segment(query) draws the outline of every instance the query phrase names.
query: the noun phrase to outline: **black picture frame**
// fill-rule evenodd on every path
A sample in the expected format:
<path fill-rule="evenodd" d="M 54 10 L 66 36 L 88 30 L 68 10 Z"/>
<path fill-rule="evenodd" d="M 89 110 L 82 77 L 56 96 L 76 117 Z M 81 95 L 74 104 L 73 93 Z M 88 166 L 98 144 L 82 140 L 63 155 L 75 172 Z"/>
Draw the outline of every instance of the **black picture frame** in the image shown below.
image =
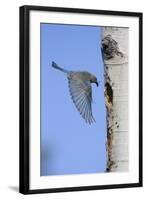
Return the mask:
<path fill-rule="evenodd" d="M 111 11 L 99 10 L 82 9 L 76 8 L 50 7 L 38 6 L 27 6 L 29 5 L 20 7 L 20 25 L 19 23 L 20 31 L 20 89 L 20 119 L 19 123 L 20 127 L 19 134 L 19 152 L 20 158 L 19 167 L 20 171 L 19 176 L 19 189 L 20 193 L 24 194 L 45 193 L 59 192 L 80 191 L 90 190 L 109 189 L 120 188 L 141 187 L 143 181 L 142 168 L 142 20 L 143 18 L 142 13 L 134 12 Z M 123 16 L 138 17 L 139 19 L 139 182 L 137 183 L 106 185 L 91 186 L 71 187 L 66 188 L 42 189 L 37 189 L 31 190 L 29 187 L 29 176 L 30 178 L 29 169 L 29 158 L 30 160 L 29 153 L 30 149 L 29 148 L 29 132 L 30 124 L 29 109 L 30 111 L 29 94 L 30 90 L 29 85 L 30 82 L 29 77 L 29 44 L 30 40 L 29 35 L 29 20 L 30 14 L 29 16 L 31 10 L 43 11 L 47 11 L 51 12 L 52 11 L 70 13 L 78 13 L 91 14 L 98 15 L 96 14 L 105 15 Z"/>

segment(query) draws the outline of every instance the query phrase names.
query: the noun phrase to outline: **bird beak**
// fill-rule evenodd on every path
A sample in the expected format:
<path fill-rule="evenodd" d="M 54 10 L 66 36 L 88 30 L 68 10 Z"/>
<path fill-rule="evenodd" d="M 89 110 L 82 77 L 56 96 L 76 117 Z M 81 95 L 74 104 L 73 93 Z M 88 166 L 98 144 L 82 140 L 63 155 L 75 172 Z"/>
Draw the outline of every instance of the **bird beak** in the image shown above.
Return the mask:
<path fill-rule="evenodd" d="M 95 82 L 98 88 L 99 85 L 98 82 Z"/>

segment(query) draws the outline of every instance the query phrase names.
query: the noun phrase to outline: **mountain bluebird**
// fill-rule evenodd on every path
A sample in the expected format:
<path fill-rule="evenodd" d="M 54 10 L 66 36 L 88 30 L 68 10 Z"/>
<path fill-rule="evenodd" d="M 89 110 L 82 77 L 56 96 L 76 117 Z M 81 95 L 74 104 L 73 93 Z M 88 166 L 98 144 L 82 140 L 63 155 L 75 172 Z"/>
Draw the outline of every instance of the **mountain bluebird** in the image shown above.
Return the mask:
<path fill-rule="evenodd" d="M 64 69 L 60 67 L 54 62 L 52 62 L 52 67 L 59 70 L 63 72 L 67 75 L 69 88 L 70 94 L 73 101 L 76 107 L 80 113 L 83 118 L 85 119 L 86 123 L 92 124 L 90 123 L 95 122 L 95 120 L 92 114 L 92 92 L 91 83 L 95 83 L 98 86 L 97 78 L 93 75 L 90 73 L 86 71 L 71 71 Z"/>

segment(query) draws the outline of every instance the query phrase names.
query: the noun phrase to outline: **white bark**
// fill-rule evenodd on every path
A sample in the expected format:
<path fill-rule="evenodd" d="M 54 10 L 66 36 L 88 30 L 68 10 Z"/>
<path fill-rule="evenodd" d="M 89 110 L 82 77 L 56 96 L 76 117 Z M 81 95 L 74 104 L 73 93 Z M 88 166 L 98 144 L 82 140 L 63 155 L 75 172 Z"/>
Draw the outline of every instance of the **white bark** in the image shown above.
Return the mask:
<path fill-rule="evenodd" d="M 128 153 L 128 28 L 122 28 L 104 27 L 102 32 L 102 36 L 103 40 L 109 33 L 113 39 L 118 43 L 119 51 L 123 54 L 118 54 L 113 57 L 109 59 L 104 59 L 105 75 L 105 85 L 107 82 L 110 86 L 113 93 L 113 103 L 111 103 L 107 93 L 108 93 L 106 86 L 105 89 L 105 98 L 107 110 L 107 171 L 128 171 L 128 162 L 129 158 Z"/>

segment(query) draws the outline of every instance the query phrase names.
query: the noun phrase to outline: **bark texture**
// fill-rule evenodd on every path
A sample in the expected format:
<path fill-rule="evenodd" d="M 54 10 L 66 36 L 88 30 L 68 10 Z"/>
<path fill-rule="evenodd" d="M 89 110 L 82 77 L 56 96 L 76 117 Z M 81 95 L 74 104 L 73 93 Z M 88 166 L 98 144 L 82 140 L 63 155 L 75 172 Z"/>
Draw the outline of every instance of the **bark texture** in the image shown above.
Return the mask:
<path fill-rule="evenodd" d="M 128 171 L 128 162 L 129 158 L 128 153 L 128 28 L 103 27 L 102 30 L 102 50 L 104 62 L 104 66 L 105 88 L 105 100 L 107 111 L 107 166 L 106 171 L 113 171 L 111 172 L 120 171 Z"/>

